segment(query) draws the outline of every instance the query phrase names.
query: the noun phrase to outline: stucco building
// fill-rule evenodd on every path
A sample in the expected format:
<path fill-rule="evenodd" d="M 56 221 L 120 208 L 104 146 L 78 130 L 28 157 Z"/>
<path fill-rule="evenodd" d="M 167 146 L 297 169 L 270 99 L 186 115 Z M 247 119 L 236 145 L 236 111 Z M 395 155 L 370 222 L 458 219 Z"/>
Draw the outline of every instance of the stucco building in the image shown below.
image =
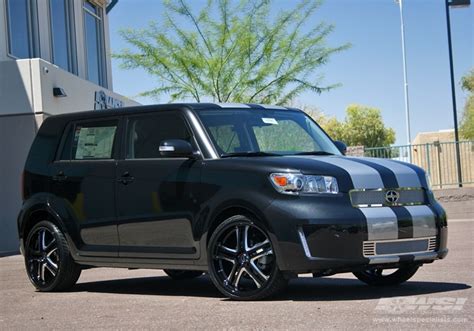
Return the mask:
<path fill-rule="evenodd" d="M 21 175 L 27 152 L 38 128 L 47 116 L 68 112 L 109 108 L 138 104 L 131 100 L 112 92 L 112 84 L 108 22 L 107 12 L 116 4 L 117 0 L 0 0 L 0 176 L 0 253 L 18 251 L 18 244 L 16 226 L 16 218 L 21 205 Z"/>

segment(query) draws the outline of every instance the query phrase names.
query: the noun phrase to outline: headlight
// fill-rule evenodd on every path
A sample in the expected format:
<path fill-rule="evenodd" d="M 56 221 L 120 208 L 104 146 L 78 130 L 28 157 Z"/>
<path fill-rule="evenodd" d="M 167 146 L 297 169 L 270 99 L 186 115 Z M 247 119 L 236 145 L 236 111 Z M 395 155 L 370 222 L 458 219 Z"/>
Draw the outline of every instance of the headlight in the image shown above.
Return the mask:
<path fill-rule="evenodd" d="M 337 181 L 334 177 L 329 176 L 307 175 L 296 173 L 274 173 L 270 175 L 270 181 L 277 191 L 284 194 L 296 195 L 300 193 L 316 194 L 318 193 L 337 194 L 339 191 Z"/>

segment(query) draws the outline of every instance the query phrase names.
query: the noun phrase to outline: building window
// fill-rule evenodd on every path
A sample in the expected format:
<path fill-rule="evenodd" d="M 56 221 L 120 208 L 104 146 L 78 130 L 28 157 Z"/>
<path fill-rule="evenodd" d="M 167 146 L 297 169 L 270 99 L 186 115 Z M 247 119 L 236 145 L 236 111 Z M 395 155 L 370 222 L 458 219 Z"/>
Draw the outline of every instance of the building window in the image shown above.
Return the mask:
<path fill-rule="evenodd" d="M 50 27 L 51 33 L 52 55 L 52 62 L 62 68 L 75 74 L 75 48 L 73 47 L 74 43 L 74 33 L 73 16 L 71 2 L 68 0 L 49 0 Z"/>
<path fill-rule="evenodd" d="M 84 14 L 84 31 L 85 41 L 86 61 L 87 69 L 86 71 L 88 80 L 102 86 L 106 86 L 104 52 L 103 24 L 102 15 L 102 8 L 88 1 L 85 1 L 83 6 Z"/>
<path fill-rule="evenodd" d="M 28 58 L 35 57 L 38 46 L 37 39 L 37 28 L 36 1 L 32 0 L 6 0 L 7 12 L 8 41 L 9 55 L 19 59 Z"/>

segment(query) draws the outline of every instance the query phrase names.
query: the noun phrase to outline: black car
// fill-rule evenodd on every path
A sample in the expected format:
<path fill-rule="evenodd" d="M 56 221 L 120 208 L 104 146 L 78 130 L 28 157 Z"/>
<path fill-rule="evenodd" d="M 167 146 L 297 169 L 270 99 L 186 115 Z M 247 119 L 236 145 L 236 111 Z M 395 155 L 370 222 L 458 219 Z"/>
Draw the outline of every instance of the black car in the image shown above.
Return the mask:
<path fill-rule="evenodd" d="M 23 179 L 24 202 L 18 220 L 18 229 L 28 277 L 39 291 L 64 291 L 75 284 L 83 268 L 98 267 L 154 268 L 164 269 L 171 278 L 184 279 L 197 277 L 207 272 L 215 285 L 224 295 L 237 300 L 255 300 L 273 295 L 285 286 L 289 279 L 303 273 L 312 273 L 315 277 L 350 271 L 368 285 L 394 285 L 408 280 L 420 266 L 446 256 L 447 224 L 445 210 L 434 200 L 425 171 L 414 165 L 393 160 L 345 157 L 343 143 L 335 142 L 308 116 L 298 109 L 252 104 L 200 104 L 158 105 L 78 113 L 49 117 L 40 128 L 27 159 Z"/>

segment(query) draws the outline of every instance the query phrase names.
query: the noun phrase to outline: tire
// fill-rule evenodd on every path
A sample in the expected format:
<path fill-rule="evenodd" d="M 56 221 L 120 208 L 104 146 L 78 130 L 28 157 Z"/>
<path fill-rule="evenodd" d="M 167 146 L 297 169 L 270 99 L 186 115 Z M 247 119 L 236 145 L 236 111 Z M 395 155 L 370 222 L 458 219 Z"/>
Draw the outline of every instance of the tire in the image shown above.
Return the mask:
<path fill-rule="evenodd" d="M 388 286 L 401 284 L 411 278 L 417 271 L 419 267 L 418 265 L 406 265 L 408 266 L 403 266 L 391 273 L 386 275 L 383 274 L 384 269 L 377 268 L 364 271 L 360 272 L 355 272 L 353 273 L 358 279 L 367 284 L 371 286 Z"/>
<path fill-rule="evenodd" d="M 38 223 L 32 228 L 28 234 L 25 247 L 25 264 L 28 277 L 37 290 L 43 292 L 49 292 L 64 291 L 69 289 L 75 285 L 81 274 L 81 267 L 72 259 L 68 245 L 64 235 L 55 224 L 46 220 Z"/>
<path fill-rule="evenodd" d="M 288 282 L 279 270 L 271 241 L 267 231 L 248 217 L 241 215 L 237 215 L 227 219 L 217 227 L 210 239 L 208 247 L 208 260 L 209 274 L 212 281 L 219 291 L 230 299 L 246 301 L 265 299 L 275 295 L 284 289 Z"/>
<path fill-rule="evenodd" d="M 202 271 L 192 270 L 182 270 L 164 269 L 163 271 L 171 278 L 175 280 L 182 280 L 193 279 L 201 276 L 203 273 Z"/>

